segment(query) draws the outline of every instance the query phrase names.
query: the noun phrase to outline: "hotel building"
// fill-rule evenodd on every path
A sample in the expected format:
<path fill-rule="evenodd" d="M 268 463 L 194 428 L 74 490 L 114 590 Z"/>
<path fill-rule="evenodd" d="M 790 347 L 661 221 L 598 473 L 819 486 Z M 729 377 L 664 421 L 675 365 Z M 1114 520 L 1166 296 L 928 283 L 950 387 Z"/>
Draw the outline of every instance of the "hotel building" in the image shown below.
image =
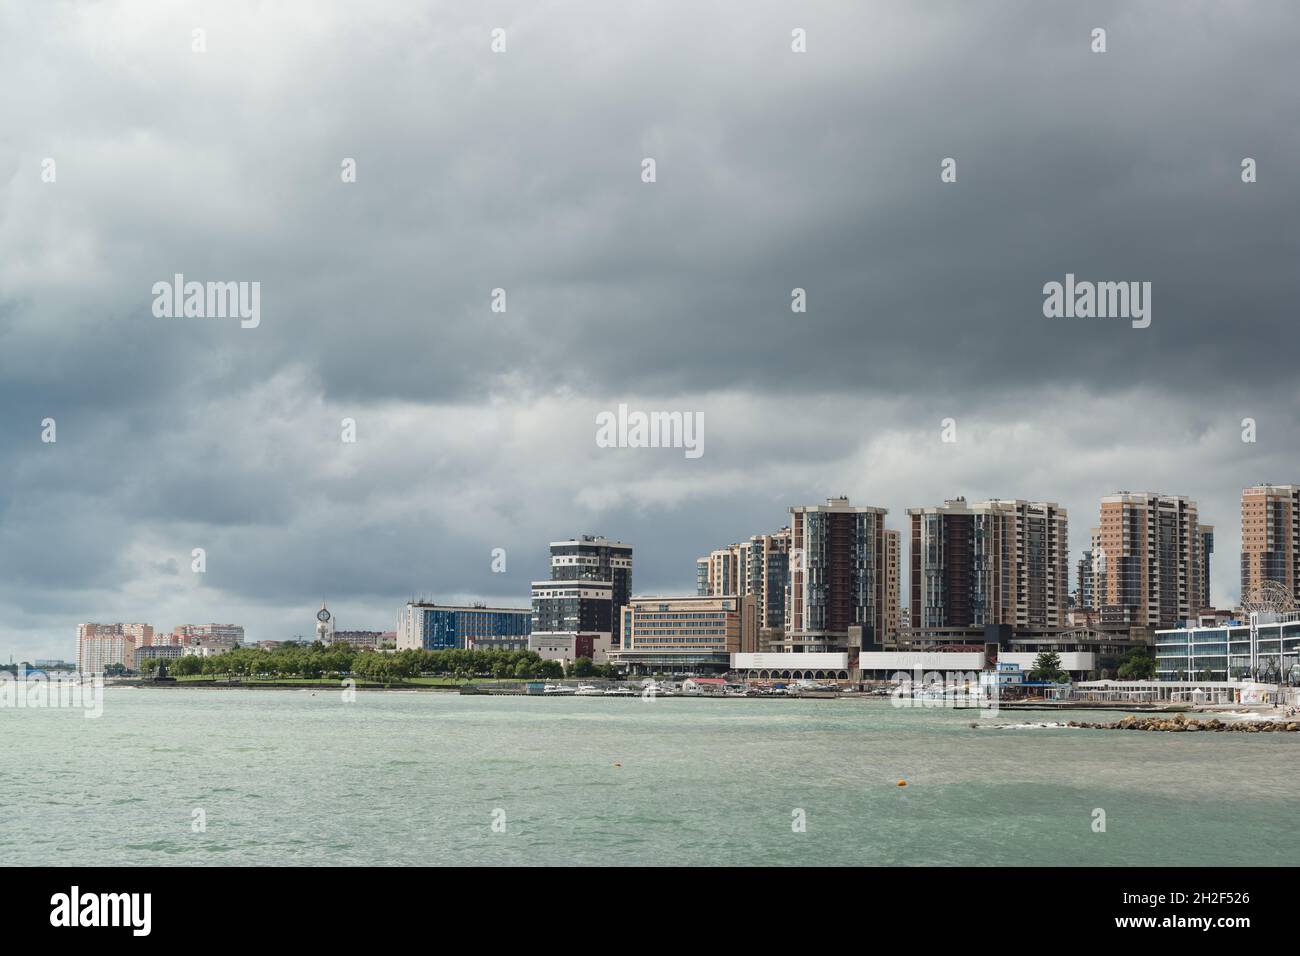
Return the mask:
<path fill-rule="evenodd" d="M 971 504 L 958 497 L 940 507 L 910 508 L 911 538 L 910 616 L 913 642 L 979 642 L 990 627 L 1009 628 L 1011 632 L 1059 630 L 1067 625 L 1069 571 L 1067 511 L 1055 503 L 997 499 Z"/>
<path fill-rule="evenodd" d="M 1204 573 L 1196 502 L 1182 496 L 1121 492 L 1102 498 L 1099 525 L 1093 536 L 1095 586 L 1102 629 L 1149 633 L 1193 620 L 1206 602 L 1201 590 Z"/>
<path fill-rule="evenodd" d="M 754 597 L 698 596 L 678 597 L 640 597 L 632 599 L 622 610 L 622 644 L 610 654 L 611 661 L 627 667 L 630 673 L 697 673 L 702 671 L 725 672 L 730 667 L 731 655 L 756 642 L 757 603 Z"/>
<path fill-rule="evenodd" d="M 1295 603 L 1300 604 L 1300 485 L 1278 485 L 1264 484 L 1243 489 L 1241 500 L 1241 591 L 1243 600 L 1268 580 L 1283 585 Z"/>
<path fill-rule="evenodd" d="M 480 641 L 492 641 L 506 639 L 521 643 L 526 642 L 531 629 L 531 610 L 526 608 L 490 608 L 482 605 L 464 606 L 442 605 L 430 602 L 415 601 L 407 603 L 399 615 L 395 636 L 396 649 L 423 649 L 427 650 L 472 649 Z"/>
<path fill-rule="evenodd" d="M 830 498 L 824 505 L 792 506 L 791 511 L 790 579 L 786 615 L 786 631 L 779 645 L 782 652 L 839 652 L 878 647 L 887 635 L 888 577 L 885 508 L 852 506 L 846 497 Z"/>

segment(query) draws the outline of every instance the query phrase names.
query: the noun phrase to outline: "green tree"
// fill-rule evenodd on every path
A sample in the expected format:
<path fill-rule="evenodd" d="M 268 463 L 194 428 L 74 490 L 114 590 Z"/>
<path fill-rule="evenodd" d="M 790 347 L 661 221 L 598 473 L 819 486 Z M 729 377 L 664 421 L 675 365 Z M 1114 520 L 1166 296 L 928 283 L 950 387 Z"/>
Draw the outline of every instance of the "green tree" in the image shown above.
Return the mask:
<path fill-rule="evenodd" d="M 1058 653 L 1047 651 L 1043 651 L 1038 654 L 1030 673 L 1031 679 L 1039 681 L 1058 681 L 1063 672 L 1061 668 L 1061 661 Z"/>
<path fill-rule="evenodd" d="M 578 677 L 588 677 L 592 676 L 596 673 L 596 669 L 591 659 L 587 657 L 579 657 L 574 662 L 572 670 L 573 676 Z"/>
<path fill-rule="evenodd" d="M 1119 679 L 1128 680 L 1148 680 L 1155 677 L 1156 669 L 1156 659 L 1151 653 L 1149 648 L 1141 647 L 1130 650 L 1121 660 L 1117 671 Z"/>

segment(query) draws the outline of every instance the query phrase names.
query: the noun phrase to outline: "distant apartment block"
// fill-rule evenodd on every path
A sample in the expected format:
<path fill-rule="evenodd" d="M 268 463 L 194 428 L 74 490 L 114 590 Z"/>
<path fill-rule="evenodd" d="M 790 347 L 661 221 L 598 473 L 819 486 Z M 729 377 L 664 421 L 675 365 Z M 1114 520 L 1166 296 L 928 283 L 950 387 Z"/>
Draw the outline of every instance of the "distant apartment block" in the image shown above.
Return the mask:
<path fill-rule="evenodd" d="M 493 608 L 481 605 L 459 606 L 420 601 L 407 602 L 400 612 L 394 637 L 397 649 L 421 649 L 428 650 L 471 649 L 480 641 L 507 639 L 526 641 L 531 629 L 531 610 L 527 608 Z"/>
<path fill-rule="evenodd" d="M 852 506 L 846 497 L 828 498 L 826 504 L 791 507 L 790 579 L 786 615 L 786 630 L 779 647 L 784 652 L 839 652 L 880 646 L 889 630 L 886 622 L 888 566 L 884 508 Z"/>
<path fill-rule="evenodd" d="M 333 642 L 342 642 L 357 650 L 377 650 L 387 646 L 396 646 L 396 632 L 384 632 L 368 630 L 336 630 L 333 635 Z"/>
<path fill-rule="evenodd" d="M 752 647 L 755 642 L 757 603 L 753 596 L 697 596 L 675 597 L 637 597 L 623 608 L 622 645 L 611 653 L 611 661 L 628 667 L 630 673 L 676 673 L 706 671 L 722 672 L 729 668 L 731 654 L 740 652 L 746 644 Z"/>
<path fill-rule="evenodd" d="M 1069 571 L 1067 511 L 1055 503 L 998 499 L 968 504 L 964 498 L 955 498 L 938 507 L 910 508 L 911 538 L 910 615 L 914 640 L 919 633 L 941 634 L 950 630 L 955 638 L 967 629 L 973 636 L 991 626 L 1002 626 L 1021 631 L 1059 629 L 1067 625 Z"/>
<path fill-rule="evenodd" d="M 901 572 L 901 535 L 897 530 L 885 529 L 886 600 L 885 617 L 885 630 L 881 643 L 885 647 L 896 647 L 900 637 L 899 627 Z"/>
<path fill-rule="evenodd" d="M 1241 587 L 1243 600 L 1266 581 L 1276 582 L 1285 588 L 1295 603 L 1300 606 L 1300 485 L 1280 485 L 1264 484 L 1243 489 L 1241 500 Z"/>
<path fill-rule="evenodd" d="M 1092 548 L 1087 548 L 1083 553 L 1077 564 L 1077 594 L 1076 606 L 1080 609 L 1093 609 L 1097 607 L 1096 600 L 1095 581 L 1094 552 Z M 1094 539 L 1098 533 L 1098 529 L 1092 529 L 1092 535 Z"/>
<path fill-rule="evenodd" d="M 240 625 L 211 623 L 177 625 L 172 632 L 172 643 L 178 643 L 185 646 L 216 645 L 230 647 L 238 647 L 244 642 L 245 634 L 244 628 Z"/>
<path fill-rule="evenodd" d="M 1211 590 L 1211 559 L 1214 552 L 1215 533 L 1213 525 L 1202 524 L 1198 526 L 1200 569 L 1201 567 L 1199 591 L 1202 606 L 1198 610 L 1213 606 L 1213 600 Z"/>
<path fill-rule="evenodd" d="M 791 532 L 788 527 L 773 533 L 755 534 L 747 541 L 730 545 L 697 559 L 697 596 L 753 596 L 757 607 L 758 628 L 778 635 L 784 629 L 786 592 L 789 581 L 789 560 Z"/>
<path fill-rule="evenodd" d="M 153 639 L 153 626 L 146 624 L 114 623 L 110 624 L 84 623 L 78 626 L 78 670 L 84 673 L 102 673 L 108 666 L 119 665 L 131 671 L 136 668 L 135 652 L 137 647 L 144 646 Z"/>
<path fill-rule="evenodd" d="M 154 644 L 136 648 L 135 654 L 136 668 L 139 669 L 143 668 L 144 662 L 149 659 L 172 660 L 177 659 L 183 656 L 186 648 L 178 644 L 163 644 L 155 642 Z"/>
<path fill-rule="evenodd" d="M 1196 503 L 1186 497 L 1147 493 L 1122 492 L 1102 498 L 1099 525 L 1093 536 L 1095 586 L 1102 629 L 1139 629 L 1149 633 L 1158 628 L 1172 628 L 1193 619 L 1207 601 L 1201 591 L 1204 573 Z"/>

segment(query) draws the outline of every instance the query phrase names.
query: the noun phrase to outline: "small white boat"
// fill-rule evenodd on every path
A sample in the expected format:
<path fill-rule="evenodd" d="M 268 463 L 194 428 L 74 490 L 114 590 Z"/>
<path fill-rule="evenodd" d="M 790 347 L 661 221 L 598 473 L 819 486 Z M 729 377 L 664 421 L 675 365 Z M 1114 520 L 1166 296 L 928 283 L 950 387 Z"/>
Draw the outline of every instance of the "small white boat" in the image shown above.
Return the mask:
<path fill-rule="evenodd" d="M 574 696 L 603 696 L 605 693 L 593 685 L 589 684 L 579 684 Z"/>
<path fill-rule="evenodd" d="M 566 685 L 558 684 L 546 684 L 543 689 L 544 695 L 559 696 L 567 696 L 575 694 L 575 689 Z"/>
<path fill-rule="evenodd" d="M 636 692 L 629 688 L 625 687 L 615 687 L 604 690 L 604 696 L 610 696 L 625 697 L 636 696 Z"/>

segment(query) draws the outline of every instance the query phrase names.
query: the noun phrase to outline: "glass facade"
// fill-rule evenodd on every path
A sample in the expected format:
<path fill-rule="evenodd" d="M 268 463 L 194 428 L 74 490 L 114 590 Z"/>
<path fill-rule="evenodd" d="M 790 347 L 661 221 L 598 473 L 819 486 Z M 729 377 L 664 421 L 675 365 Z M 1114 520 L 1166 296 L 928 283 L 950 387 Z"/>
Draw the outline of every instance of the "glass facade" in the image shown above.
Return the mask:
<path fill-rule="evenodd" d="M 1247 625 L 1207 628 L 1187 628 L 1156 632 L 1157 679 L 1171 681 L 1197 681 L 1257 680 L 1261 682 L 1300 685 L 1300 621 L 1259 625 L 1252 652 L 1252 629 Z"/>
<path fill-rule="evenodd" d="M 465 649 L 477 640 L 500 641 L 509 639 L 526 640 L 531 632 L 531 617 L 527 610 L 503 610 L 479 608 L 427 608 L 422 610 L 422 647 L 427 650 Z"/>

